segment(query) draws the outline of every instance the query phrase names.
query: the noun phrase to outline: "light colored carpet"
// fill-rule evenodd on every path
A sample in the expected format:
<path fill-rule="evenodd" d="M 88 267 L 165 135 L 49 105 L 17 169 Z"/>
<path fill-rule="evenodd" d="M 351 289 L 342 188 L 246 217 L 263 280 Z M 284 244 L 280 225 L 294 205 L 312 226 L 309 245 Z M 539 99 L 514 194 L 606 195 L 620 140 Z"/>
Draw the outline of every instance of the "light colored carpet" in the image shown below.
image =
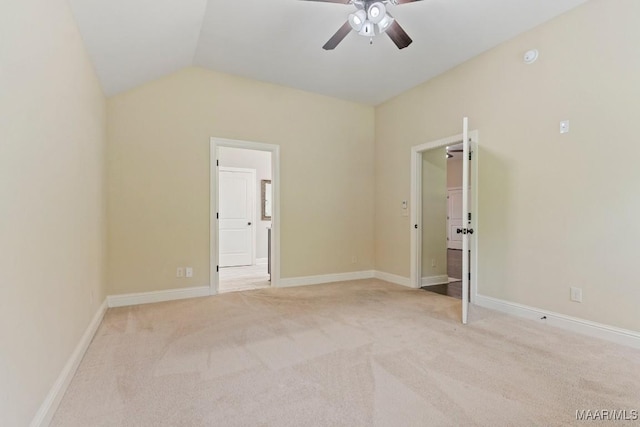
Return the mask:
<path fill-rule="evenodd" d="M 220 269 L 219 276 L 219 293 L 232 292 L 259 289 L 265 288 L 271 286 L 267 263 L 258 265 L 235 267 L 224 267 Z"/>
<path fill-rule="evenodd" d="M 53 420 L 52 426 L 429 426 L 433 425 L 528 426 L 574 425 L 576 409 L 640 409 L 640 351 L 565 332 L 551 327 L 474 307 L 467 327 L 458 322 L 460 300 L 423 291 L 405 288 L 375 280 L 348 282 L 295 288 L 259 290 L 109 310 Z"/>

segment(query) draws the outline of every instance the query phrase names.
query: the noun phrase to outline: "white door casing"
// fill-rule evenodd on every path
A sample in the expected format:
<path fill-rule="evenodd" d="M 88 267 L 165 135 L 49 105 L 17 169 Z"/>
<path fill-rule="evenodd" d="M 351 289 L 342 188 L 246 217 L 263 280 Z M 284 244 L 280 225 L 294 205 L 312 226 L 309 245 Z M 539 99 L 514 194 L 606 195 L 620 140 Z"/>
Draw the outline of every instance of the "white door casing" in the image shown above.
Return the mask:
<path fill-rule="evenodd" d="M 460 144 L 463 139 L 467 139 L 467 151 L 464 155 L 467 160 L 471 151 L 471 158 L 473 179 L 469 180 L 470 176 L 469 162 L 466 162 L 467 172 L 466 182 L 471 181 L 471 187 L 467 186 L 467 207 L 472 213 L 472 220 L 466 227 L 474 229 L 474 233 L 467 238 L 470 251 L 470 260 L 463 255 L 463 259 L 467 258 L 467 284 L 469 283 L 468 274 L 471 269 L 470 290 L 467 286 L 466 296 L 473 304 L 478 292 L 478 245 L 479 239 L 477 227 L 478 221 L 478 189 L 479 185 L 478 172 L 478 154 L 479 133 L 476 129 L 464 135 L 460 134 L 411 147 L 411 186 L 410 191 L 411 199 L 410 246 L 410 283 L 412 287 L 417 288 L 421 287 L 422 234 L 422 153 L 425 151 L 446 146 Z M 467 319 L 463 312 L 463 319 L 465 323 Z"/>
<path fill-rule="evenodd" d="M 220 267 L 255 265 L 255 229 L 256 173 L 254 169 L 219 167 L 219 262 Z"/>
<path fill-rule="evenodd" d="M 211 295 L 217 294 L 219 285 L 219 221 L 218 217 L 219 211 L 219 196 L 218 186 L 219 176 L 218 147 L 226 147 L 271 152 L 272 188 L 271 253 L 271 286 L 278 287 L 280 279 L 280 149 L 279 145 L 248 141 L 236 140 L 214 137 L 210 137 L 210 144 L 210 262 L 209 291 Z"/>

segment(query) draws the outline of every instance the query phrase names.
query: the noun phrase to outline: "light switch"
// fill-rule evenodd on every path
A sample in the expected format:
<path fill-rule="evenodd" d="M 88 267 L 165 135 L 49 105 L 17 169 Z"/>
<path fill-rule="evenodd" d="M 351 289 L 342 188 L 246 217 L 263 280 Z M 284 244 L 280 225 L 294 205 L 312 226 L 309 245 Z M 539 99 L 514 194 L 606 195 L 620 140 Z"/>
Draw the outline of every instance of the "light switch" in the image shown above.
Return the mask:
<path fill-rule="evenodd" d="M 560 132 L 561 134 L 568 133 L 569 131 L 569 120 L 565 120 L 560 122 Z"/>
<path fill-rule="evenodd" d="M 185 277 L 189 278 L 193 277 L 193 268 L 191 267 L 186 267 L 185 270 Z"/>

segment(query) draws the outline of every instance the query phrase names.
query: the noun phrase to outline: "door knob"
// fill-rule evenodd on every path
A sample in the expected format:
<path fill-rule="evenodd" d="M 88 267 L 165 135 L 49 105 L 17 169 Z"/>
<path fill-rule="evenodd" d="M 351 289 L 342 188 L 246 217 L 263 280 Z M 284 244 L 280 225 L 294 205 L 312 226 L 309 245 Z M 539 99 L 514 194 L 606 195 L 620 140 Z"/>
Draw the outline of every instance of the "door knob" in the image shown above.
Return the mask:
<path fill-rule="evenodd" d="M 251 226 L 253 224 L 250 222 L 248 222 L 248 226 Z"/>

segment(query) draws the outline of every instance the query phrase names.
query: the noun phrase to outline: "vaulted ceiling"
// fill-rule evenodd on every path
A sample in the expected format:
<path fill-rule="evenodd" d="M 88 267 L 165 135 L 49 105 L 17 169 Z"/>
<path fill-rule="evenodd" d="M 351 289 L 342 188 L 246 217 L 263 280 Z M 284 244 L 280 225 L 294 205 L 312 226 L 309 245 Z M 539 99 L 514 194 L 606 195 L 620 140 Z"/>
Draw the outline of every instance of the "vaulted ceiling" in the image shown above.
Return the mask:
<path fill-rule="evenodd" d="M 367 104 L 376 105 L 582 3 L 587 0 L 425 0 L 389 7 L 389 10 L 414 41 L 409 47 L 399 50 L 385 34 L 378 36 L 369 44 L 369 39 L 351 32 L 333 52 L 321 48 L 355 9 L 353 5 L 296 0 L 69 0 L 81 33 L 107 95 L 113 95 L 189 66 L 197 66 Z"/>

